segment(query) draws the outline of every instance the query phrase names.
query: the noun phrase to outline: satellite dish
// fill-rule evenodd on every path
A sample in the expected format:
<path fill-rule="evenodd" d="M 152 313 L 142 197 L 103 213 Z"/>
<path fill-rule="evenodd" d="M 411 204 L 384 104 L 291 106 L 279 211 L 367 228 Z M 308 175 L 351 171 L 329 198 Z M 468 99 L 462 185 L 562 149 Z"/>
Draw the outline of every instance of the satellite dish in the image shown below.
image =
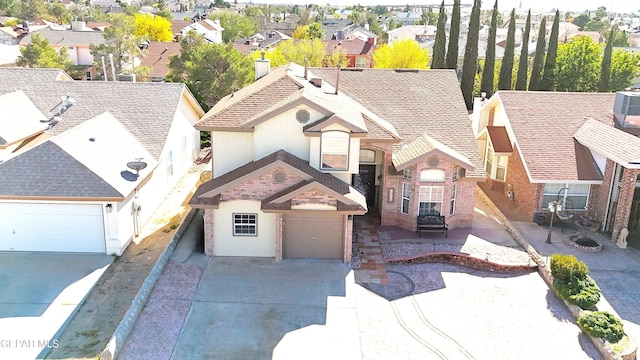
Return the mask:
<path fill-rule="evenodd" d="M 137 161 L 132 161 L 127 163 L 127 167 L 131 169 L 136 171 L 136 174 L 141 170 L 146 168 L 147 167 L 147 163 L 141 160 L 143 159 L 141 158 L 137 159 L 135 160 Z"/>

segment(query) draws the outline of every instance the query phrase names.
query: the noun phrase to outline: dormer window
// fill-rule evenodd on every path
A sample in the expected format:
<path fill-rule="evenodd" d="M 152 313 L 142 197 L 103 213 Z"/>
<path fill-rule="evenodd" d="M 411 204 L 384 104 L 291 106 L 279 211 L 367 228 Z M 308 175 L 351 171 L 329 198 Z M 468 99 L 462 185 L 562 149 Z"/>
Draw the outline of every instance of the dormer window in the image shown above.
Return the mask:
<path fill-rule="evenodd" d="M 349 139 L 349 133 L 341 131 L 327 131 L 322 133 L 321 140 L 321 168 L 324 170 L 348 170 Z"/>

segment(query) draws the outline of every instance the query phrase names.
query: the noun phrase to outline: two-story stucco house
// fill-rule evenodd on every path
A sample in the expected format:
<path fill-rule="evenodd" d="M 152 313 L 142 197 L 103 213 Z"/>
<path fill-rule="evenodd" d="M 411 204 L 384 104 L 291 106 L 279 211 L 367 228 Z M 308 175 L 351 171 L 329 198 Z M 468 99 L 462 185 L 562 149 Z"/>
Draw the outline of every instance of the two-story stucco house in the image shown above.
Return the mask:
<path fill-rule="evenodd" d="M 517 207 L 531 219 L 537 211 L 548 215 L 548 203 L 559 198 L 566 211 L 576 216 L 587 214 L 601 224 L 600 229 L 610 234 L 615 241 L 622 229 L 627 228 L 630 232 L 629 243 L 640 244 L 640 141 L 640 92 L 600 93 L 582 93 L 499 91 L 490 98 L 475 104 L 473 122 L 479 148 L 488 177 L 487 186 L 511 198 Z"/>
<path fill-rule="evenodd" d="M 199 187 L 191 201 L 191 206 L 205 208 L 205 251 L 208 255 L 273 257 L 277 260 L 303 257 L 332 258 L 350 261 L 353 217 L 367 213 L 379 215 L 382 224 L 415 230 L 418 213 L 436 212 L 444 216 L 450 228 L 471 226 L 476 182 L 486 179 L 455 73 L 449 70 L 405 71 L 371 69 L 343 70 L 325 68 L 309 69 L 293 64 L 268 71 L 268 60 L 259 60 L 255 63 L 258 81 L 220 100 L 201 120 L 195 128 L 211 132 L 213 148 L 213 179 Z"/>

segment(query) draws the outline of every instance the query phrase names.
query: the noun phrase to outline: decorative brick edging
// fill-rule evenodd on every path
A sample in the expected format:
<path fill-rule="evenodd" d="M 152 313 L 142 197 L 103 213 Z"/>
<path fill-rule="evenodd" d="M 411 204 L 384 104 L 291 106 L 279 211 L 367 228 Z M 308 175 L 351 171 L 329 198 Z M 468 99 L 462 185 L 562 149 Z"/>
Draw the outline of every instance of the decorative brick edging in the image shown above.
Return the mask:
<path fill-rule="evenodd" d="M 120 322 L 102 353 L 100 355 L 100 360 L 110 360 L 115 359 L 122 348 L 137 319 L 146 303 L 155 284 L 163 271 L 165 266 L 174 250 L 178 242 L 195 216 L 197 209 L 191 209 L 179 227 L 169 243 L 159 258 L 137 293 L 124 317 Z"/>
<path fill-rule="evenodd" d="M 531 257 L 537 264 L 538 270 L 542 277 L 547 283 L 549 288 L 553 290 L 553 279 L 551 275 L 550 267 L 546 263 L 543 258 L 520 234 L 506 217 L 497 207 L 480 187 L 476 185 L 476 193 L 484 203 L 492 209 L 496 214 L 500 223 L 504 225 L 515 241 L 524 248 Z M 610 344 L 601 338 L 595 338 L 584 334 L 589 338 L 606 360 L 623 360 L 622 356 L 614 351 Z M 563 300 L 569 310 L 577 319 L 582 309 Z M 625 357 L 624 360 L 629 360 L 635 358 L 635 356 L 629 359 Z M 619 314 L 615 315 L 619 318 Z"/>
<path fill-rule="evenodd" d="M 516 272 L 529 272 L 537 270 L 537 265 L 514 265 L 500 264 L 468 255 L 463 253 L 449 252 L 435 252 L 412 257 L 411 257 L 388 260 L 387 263 L 392 264 L 412 264 L 431 263 L 435 262 L 440 263 L 449 263 L 479 270 L 507 273 Z"/>

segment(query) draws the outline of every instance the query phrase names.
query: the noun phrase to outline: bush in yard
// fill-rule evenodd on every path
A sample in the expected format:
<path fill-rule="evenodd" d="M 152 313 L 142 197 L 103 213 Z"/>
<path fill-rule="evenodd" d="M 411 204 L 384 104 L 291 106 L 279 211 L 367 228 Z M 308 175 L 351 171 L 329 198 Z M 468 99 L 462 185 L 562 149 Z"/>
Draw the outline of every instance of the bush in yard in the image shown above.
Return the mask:
<path fill-rule="evenodd" d="M 582 311 L 578 318 L 578 324 L 583 332 L 590 336 L 603 338 L 611 343 L 616 343 L 624 337 L 623 325 L 620 320 L 613 315 L 605 311 L 597 311 L 593 312 L 589 311 Z"/>
<path fill-rule="evenodd" d="M 565 255 L 553 254 L 551 260 L 551 269 L 553 277 L 553 288 L 555 289 L 557 296 L 583 309 L 588 309 L 597 304 L 600 299 L 601 291 L 593 279 L 588 274 L 588 269 L 584 263 L 578 260 L 572 255 Z"/>
<path fill-rule="evenodd" d="M 574 276 L 582 278 L 588 275 L 588 268 L 583 262 L 578 260 L 575 256 L 571 255 L 553 254 L 551 258 L 550 266 L 552 275 L 554 279 L 570 280 Z"/>

